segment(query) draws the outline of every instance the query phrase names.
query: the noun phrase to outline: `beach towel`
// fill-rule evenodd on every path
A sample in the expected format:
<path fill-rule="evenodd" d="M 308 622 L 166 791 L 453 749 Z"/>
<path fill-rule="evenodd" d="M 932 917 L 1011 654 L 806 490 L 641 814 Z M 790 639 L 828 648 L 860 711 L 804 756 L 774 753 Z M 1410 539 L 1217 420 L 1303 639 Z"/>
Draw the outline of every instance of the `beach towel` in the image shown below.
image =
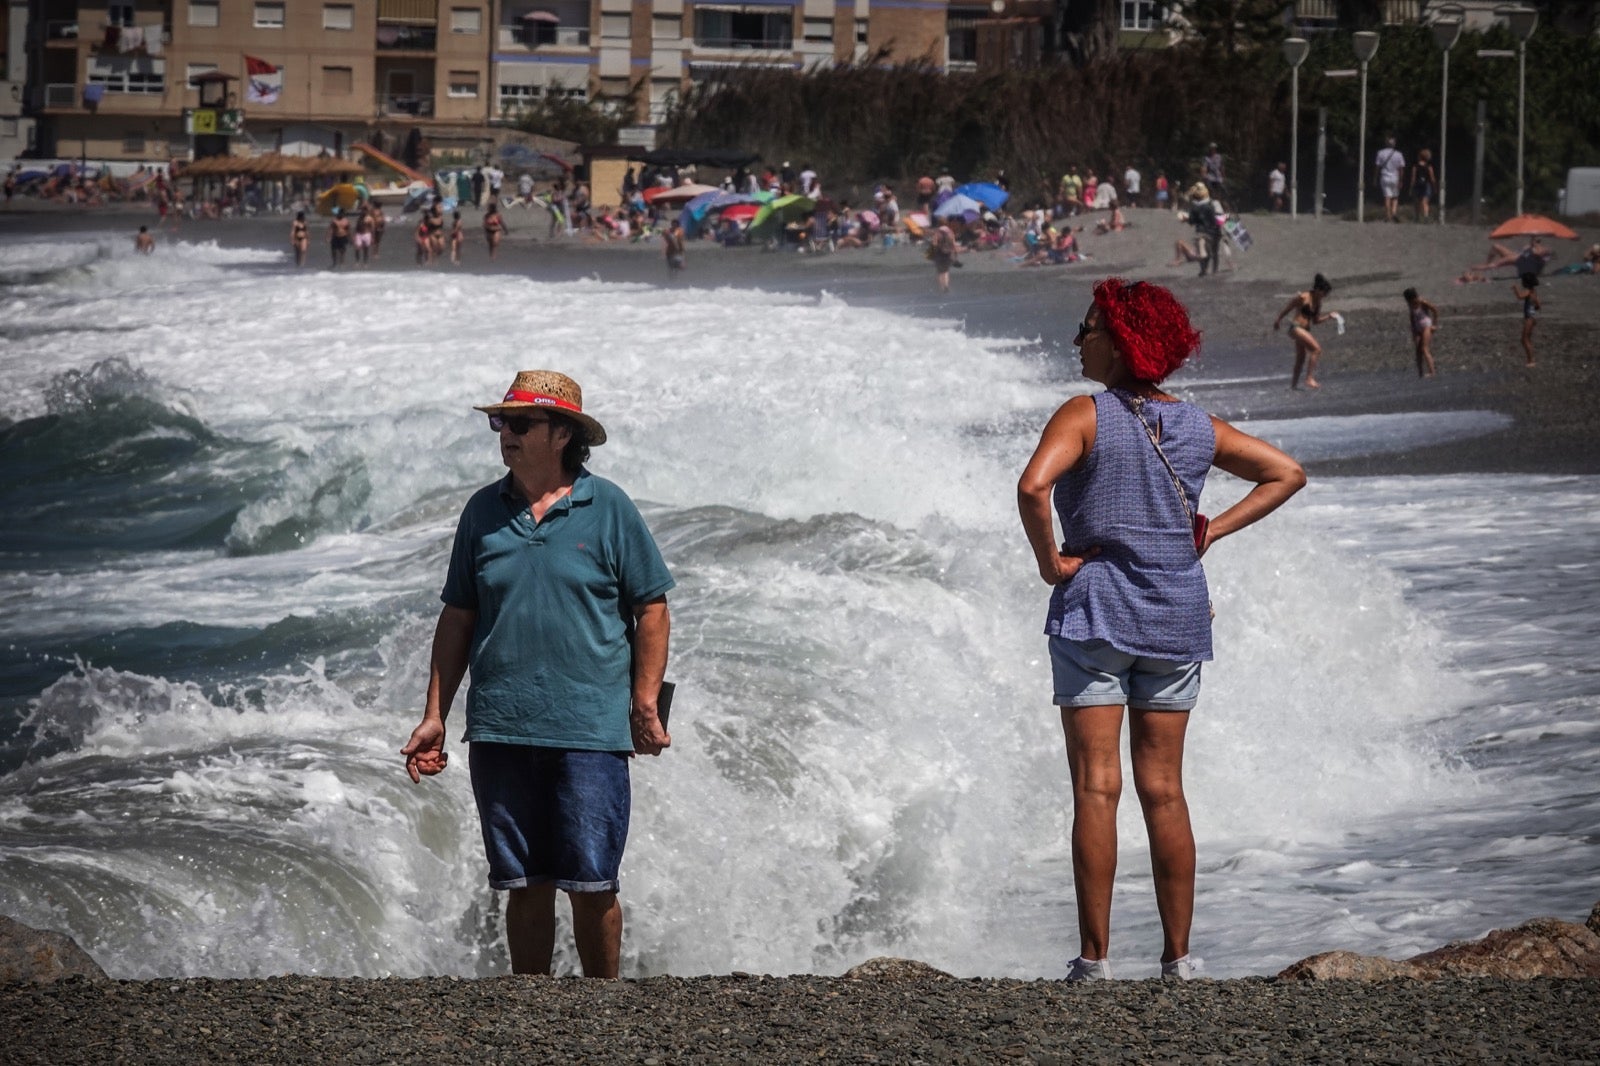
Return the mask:
<path fill-rule="evenodd" d="M 1224 229 L 1232 243 L 1242 251 L 1249 251 L 1253 244 L 1253 238 L 1244 225 L 1235 219 L 1230 218 L 1224 225 Z"/>

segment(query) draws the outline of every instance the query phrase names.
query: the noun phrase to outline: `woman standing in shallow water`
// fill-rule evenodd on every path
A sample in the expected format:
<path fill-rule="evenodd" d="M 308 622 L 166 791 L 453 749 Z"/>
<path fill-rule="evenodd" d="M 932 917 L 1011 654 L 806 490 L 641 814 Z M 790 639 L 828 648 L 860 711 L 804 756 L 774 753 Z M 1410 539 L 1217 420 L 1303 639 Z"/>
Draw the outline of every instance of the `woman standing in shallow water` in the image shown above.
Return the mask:
<path fill-rule="evenodd" d="M 1297 293 L 1279 313 L 1273 324 L 1274 331 L 1279 330 L 1284 317 L 1292 314 L 1290 336 L 1295 346 L 1295 362 L 1291 382 L 1291 389 L 1298 389 L 1303 368 L 1306 388 L 1320 388 L 1314 374 L 1323 349 L 1311 334 L 1312 327 L 1337 316 L 1322 311 L 1322 299 L 1332 291 L 1331 283 L 1318 272 L 1310 289 Z"/>
<path fill-rule="evenodd" d="M 1117 854 L 1116 811 L 1122 789 L 1120 737 L 1124 706 L 1128 707 L 1134 781 L 1149 836 L 1157 905 L 1163 930 L 1162 975 L 1187 980 L 1199 965 L 1189 955 L 1196 853 L 1181 777 L 1188 714 L 1198 701 L 1201 661 L 1212 658 L 1209 595 L 1200 558 L 1211 545 L 1273 512 L 1305 484 L 1304 472 L 1291 457 L 1163 391 L 1159 384 L 1199 347 L 1184 306 L 1164 287 L 1112 278 L 1099 283 L 1077 337 L 1084 376 L 1108 387 L 1102 394 L 1071 398 L 1052 416 L 1017 486 L 1021 519 L 1043 580 L 1053 588 L 1047 620 L 1055 702 L 1061 709 L 1073 791 L 1072 852 L 1081 952 L 1071 964 L 1068 980 L 1108 979 L 1110 914 Z M 1213 465 L 1254 484 L 1249 493 L 1209 522 L 1196 511 L 1207 473 Z M 1064 542 L 1054 540 L 1053 502 Z"/>

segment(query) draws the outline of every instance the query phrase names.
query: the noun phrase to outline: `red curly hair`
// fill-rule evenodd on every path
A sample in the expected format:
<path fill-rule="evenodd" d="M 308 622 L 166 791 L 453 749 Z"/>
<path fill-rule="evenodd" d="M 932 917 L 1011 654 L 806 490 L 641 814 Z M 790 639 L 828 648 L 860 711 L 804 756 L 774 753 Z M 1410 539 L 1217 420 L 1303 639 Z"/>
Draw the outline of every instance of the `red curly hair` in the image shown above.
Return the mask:
<path fill-rule="evenodd" d="M 1192 326 L 1185 306 L 1165 287 L 1143 281 L 1130 283 L 1113 276 L 1098 282 L 1093 288 L 1093 302 L 1100 310 L 1104 326 L 1112 336 L 1116 350 L 1136 380 L 1158 385 L 1200 348 L 1201 336 Z"/>

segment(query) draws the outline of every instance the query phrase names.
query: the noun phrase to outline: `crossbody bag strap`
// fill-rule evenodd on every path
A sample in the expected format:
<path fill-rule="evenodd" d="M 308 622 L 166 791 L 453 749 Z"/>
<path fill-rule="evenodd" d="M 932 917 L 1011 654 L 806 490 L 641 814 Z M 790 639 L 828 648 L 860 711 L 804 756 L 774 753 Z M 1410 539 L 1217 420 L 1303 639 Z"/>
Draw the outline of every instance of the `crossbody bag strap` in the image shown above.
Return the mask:
<path fill-rule="evenodd" d="M 1156 434 L 1144 416 L 1144 398 L 1125 393 L 1120 390 L 1111 390 L 1138 421 L 1167 471 L 1176 491 L 1185 515 L 1192 527 L 1194 523 L 1194 511 L 1190 504 L 1180 478 L 1161 446 Z"/>

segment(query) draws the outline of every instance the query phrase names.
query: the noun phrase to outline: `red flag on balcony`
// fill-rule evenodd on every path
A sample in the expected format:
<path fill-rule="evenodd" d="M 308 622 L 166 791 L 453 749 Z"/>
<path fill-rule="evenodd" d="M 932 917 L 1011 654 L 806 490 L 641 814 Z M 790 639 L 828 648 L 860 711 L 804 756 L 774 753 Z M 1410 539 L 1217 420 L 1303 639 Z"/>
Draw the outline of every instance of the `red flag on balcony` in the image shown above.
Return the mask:
<path fill-rule="evenodd" d="M 277 103 L 282 91 L 282 68 L 259 58 L 245 55 L 247 82 L 245 99 L 247 103 L 269 105 Z"/>

